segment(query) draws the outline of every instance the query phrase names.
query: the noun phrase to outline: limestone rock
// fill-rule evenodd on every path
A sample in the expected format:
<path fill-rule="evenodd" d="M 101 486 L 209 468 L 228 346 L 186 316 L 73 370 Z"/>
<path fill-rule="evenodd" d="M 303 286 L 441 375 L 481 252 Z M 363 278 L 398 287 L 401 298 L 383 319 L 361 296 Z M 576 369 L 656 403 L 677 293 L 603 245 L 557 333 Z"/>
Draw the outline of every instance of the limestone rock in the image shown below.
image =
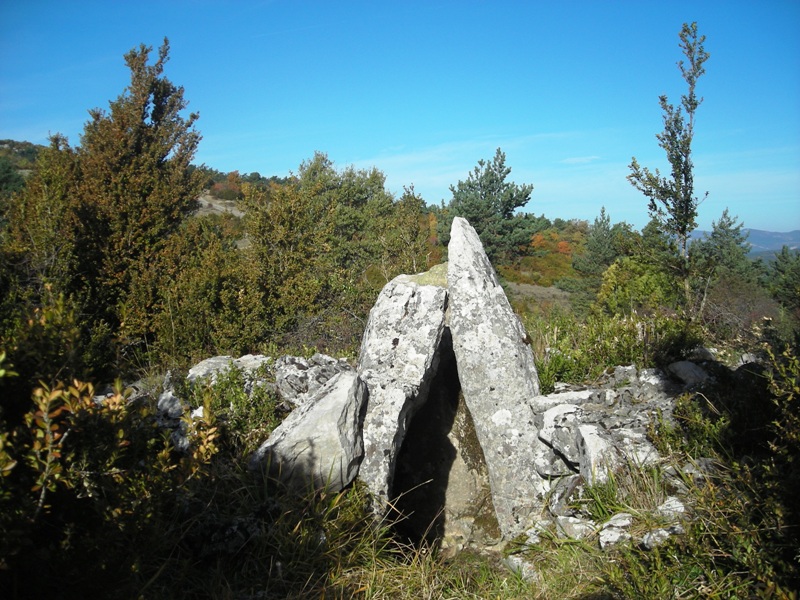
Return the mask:
<path fill-rule="evenodd" d="M 531 451 L 539 442 L 530 401 L 539 394 L 539 383 L 532 352 L 525 331 L 511 307 L 474 229 L 462 218 L 456 217 L 453 221 L 448 252 L 449 323 L 464 399 L 473 417 L 478 438 L 486 459 L 498 523 L 504 535 L 510 538 L 522 532 L 540 510 L 548 485 L 538 474 L 533 464 Z"/>
<path fill-rule="evenodd" d="M 704 369 L 692 362 L 688 361 L 679 361 L 669 365 L 668 368 L 669 373 L 683 382 L 688 387 L 695 387 L 703 384 L 710 378 Z"/>
<path fill-rule="evenodd" d="M 676 521 L 682 518 L 686 511 L 684 503 L 678 498 L 674 496 L 669 496 L 662 504 L 657 507 L 656 514 L 665 518 L 670 521 Z"/>
<path fill-rule="evenodd" d="M 295 407 L 302 404 L 328 381 L 340 372 L 354 370 L 343 358 L 338 360 L 324 354 L 316 353 L 309 360 L 302 357 L 286 356 L 278 358 L 275 362 L 274 367 L 276 387 L 282 399 Z"/>
<path fill-rule="evenodd" d="M 211 384 L 215 383 L 217 375 L 231 368 L 236 368 L 241 370 L 247 374 L 251 374 L 261 367 L 270 364 L 272 358 L 265 356 L 248 354 L 234 360 L 231 356 L 218 356 L 209 358 L 204 360 L 190 368 L 186 378 L 189 383 L 192 383 L 203 380 L 210 380 Z"/>
<path fill-rule="evenodd" d="M 570 516 L 571 511 L 569 508 L 573 495 L 579 487 L 582 482 L 581 476 L 577 474 L 573 474 L 559 479 L 554 482 L 550 490 L 548 506 L 550 513 L 554 516 Z"/>
<path fill-rule="evenodd" d="M 557 536 L 561 538 L 578 539 L 582 539 L 594 533 L 597 528 L 596 524 L 590 520 L 567 516 L 559 516 L 555 518 Z"/>
<path fill-rule="evenodd" d="M 598 538 L 601 550 L 627 540 L 631 539 L 631 535 L 628 531 L 632 524 L 632 515 L 628 513 L 617 513 L 610 518 L 607 522 L 603 524 L 599 533 Z"/>
<path fill-rule="evenodd" d="M 595 485 L 607 482 L 609 472 L 614 470 L 618 464 L 618 456 L 607 437 L 601 434 L 599 428 L 594 425 L 579 425 L 577 439 L 579 450 L 580 473 L 587 485 Z"/>
<path fill-rule="evenodd" d="M 571 404 L 563 404 L 548 409 L 541 416 L 536 418 L 536 422 L 541 421 L 541 427 L 539 431 L 539 438 L 551 447 L 572 464 L 577 465 L 580 459 L 580 455 L 577 445 L 577 427 L 580 423 L 583 412 L 579 407 Z"/>
<path fill-rule="evenodd" d="M 355 478 L 363 452 L 360 424 L 366 396 L 366 387 L 353 371 L 338 374 L 328 381 L 304 404 L 289 415 L 251 457 L 249 465 L 252 470 L 266 466 L 271 474 L 302 492 L 311 486 L 315 489 L 340 490 Z"/>
<path fill-rule="evenodd" d="M 653 530 L 644 535 L 642 539 L 642 546 L 648 550 L 652 550 L 656 547 L 664 543 L 667 539 L 673 535 L 682 535 L 684 531 L 683 527 L 679 525 L 674 525 L 668 528 L 661 528 Z"/>
<path fill-rule="evenodd" d="M 567 390 L 547 395 L 536 396 L 530 400 L 531 407 L 536 414 L 542 413 L 549 409 L 559 405 L 569 404 L 574 405 L 580 405 L 589 402 L 596 393 L 596 390 L 589 389 L 585 390 Z"/>
<path fill-rule="evenodd" d="M 572 473 L 571 469 L 565 462 L 562 457 L 556 455 L 553 448 L 545 444 L 537 444 L 533 450 L 533 460 L 534 466 L 538 474 L 544 478 L 552 478 L 565 476 Z"/>
<path fill-rule="evenodd" d="M 357 371 L 359 376 L 367 385 L 369 398 L 363 425 L 364 455 L 358 478 L 365 482 L 373 497 L 375 511 L 382 515 L 391 497 L 396 460 L 411 419 L 427 398 L 428 389 L 438 366 L 437 351 L 443 334 L 447 292 L 442 286 L 418 284 L 412 277 L 402 275 L 395 278 L 384 287 L 370 313 L 359 356 Z"/>

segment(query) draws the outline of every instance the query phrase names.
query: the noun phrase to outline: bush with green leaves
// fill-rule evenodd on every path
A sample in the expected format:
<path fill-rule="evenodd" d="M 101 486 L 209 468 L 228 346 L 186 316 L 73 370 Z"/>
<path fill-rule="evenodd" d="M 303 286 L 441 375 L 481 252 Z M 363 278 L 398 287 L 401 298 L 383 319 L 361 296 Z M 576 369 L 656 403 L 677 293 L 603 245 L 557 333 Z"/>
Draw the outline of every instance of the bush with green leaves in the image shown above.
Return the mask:
<path fill-rule="evenodd" d="M 135 577 L 141 562 L 152 548 L 144 541 L 161 534 L 177 533 L 171 516 L 191 494 L 193 482 L 207 476 L 209 465 L 217 450 L 217 429 L 210 411 L 205 418 L 186 421 L 191 444 L 187 453 L 174 452 L 168 434 L 157 427 L 152 402 L 129 402 L 118 385 L 114 393 L 98 398 L 92 385 L 76 381 L 69 385 L 39 386 L 33 391 L 31 407 L 19 423 L 4 422 L 0 437 L 3 442 L 0 470 L 3 474 L 0 496 L 0 539 L 0 578 L 13 597 L 27 597 L 45 591 L 64 593 L 86 585 L 89 590 L 115 584 L 120 578 Z M 32 580 L 41 582 L 31 589 Z"/>
<path fill-rule="evenodd" d="M 663 316 L 642 317 L 632 316 L 610 316 L 600 313 L 590 315 L 583 320 L 560 308 L 541 315 L 523 315 L 522 319 L 531 342 L 543 391 L 549 393 L 556 381 L 582 383 L 595 380 L 607 369 L 621 365 L 633 364 L 640 368 L 664 365 L 682 358 L 700 343 L 701 338 L 696 328 L 689 323 Z"/>

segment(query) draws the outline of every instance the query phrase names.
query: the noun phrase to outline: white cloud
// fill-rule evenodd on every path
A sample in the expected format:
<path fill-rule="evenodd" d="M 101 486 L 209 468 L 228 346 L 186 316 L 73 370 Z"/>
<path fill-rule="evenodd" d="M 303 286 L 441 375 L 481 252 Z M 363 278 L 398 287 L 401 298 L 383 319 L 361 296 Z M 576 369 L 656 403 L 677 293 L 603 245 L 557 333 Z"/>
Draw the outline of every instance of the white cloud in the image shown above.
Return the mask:
<path fill-rule="evenodd" d="M 573 157 L 567 158 L 560 161 L 560 163 L 565 164 L 585 164 L 593 162 L 598 160 L 602 157 L 594 155 L 593 156 Z"/>

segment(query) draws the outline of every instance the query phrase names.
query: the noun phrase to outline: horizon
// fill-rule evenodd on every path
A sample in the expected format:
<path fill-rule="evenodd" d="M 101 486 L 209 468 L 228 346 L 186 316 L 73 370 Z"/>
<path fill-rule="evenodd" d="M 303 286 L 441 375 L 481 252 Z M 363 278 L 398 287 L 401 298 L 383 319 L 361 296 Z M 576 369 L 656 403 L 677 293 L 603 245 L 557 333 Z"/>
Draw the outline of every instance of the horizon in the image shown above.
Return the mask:
<path fill-rule="evenodd" d="M 458 2 L 385 4 L 263 1 L 226 4 L 205 1 L 147 2 L 133 4 L 36 2 L 0 5 L 0 138 L 46 144 L 48 134 L 62 133 L 76 147 L 91 108 L 104 108 L 123 91 L 130 78 L 122 55 L 142 43 L 153 47 L 151 63 L 166 35 L 171 45 L 165 76 L 184 89 L 189 111 L 200 113 L 197 129 L 203 137 L 194 162 L 220 171 L 288 176 L 321 150 L 339 167 L 376 168 L 385 174 L 387 188 L 397 196 L 409 185 L 431 206 L 450 200 L 449 188 L 466 179 L 479 160 L 490 160 L 499 146 L 506 154 L 512 182 L 535 186 L 526 212 L 551 218 L 594 220 L 604 205 L 613 223 L 624 221 L 640 229 L 648 222 L 647 199 L 626 181 L 632 156 L 647 168 L 669 170 L 655 136 L 664 128 L 658 95 L 677 105 L 686 89 L 676 63 L 682 59 L 678 36 L 682 23 L 696 21 L 710 56 L 697 88 L 704 102 L 698 109 L 693 149 L 696 196 L 710 195 L 698 208 L 697 229 L 707 231 L 726 209 L 749 229 L 777 232 L 800 231 L 800 3 L 788 1 L 752 5 L 746 2 L 598 3 L 583 1 L 568 4 Z"/>

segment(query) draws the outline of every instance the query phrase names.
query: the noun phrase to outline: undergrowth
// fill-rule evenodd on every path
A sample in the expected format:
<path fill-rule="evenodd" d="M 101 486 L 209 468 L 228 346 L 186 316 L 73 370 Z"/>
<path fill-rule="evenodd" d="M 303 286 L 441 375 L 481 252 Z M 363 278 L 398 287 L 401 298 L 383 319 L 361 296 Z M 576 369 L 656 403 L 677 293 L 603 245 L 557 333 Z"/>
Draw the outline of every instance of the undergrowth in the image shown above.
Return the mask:
<path fill-rule="evenodd" d="M 469 598 L 797 598 L 800 538 L 797 503 L 800 430 L 797 403 L 800 375 L 796 352 L 766 350 L 764 366 L 714 372 L 717 383 L 684 395 L 677 401 L 673 420 L 657 419 L 648 432 L 666 462 L 613 474 L 572 501 L 574 511 L 601 524 L 619 512 L 632 514 L 631 540 L 601 551 L 596 534 L 582 540 L 563 539 L 553 531 L 543 532 L 538 543 L 509 548 L 529 560 L 536 574 L 528 583 L 493 556 L 465 552 L 449 558 L 397 541 L 390 522 L 375 523 L 366 490 L 358 483 L 342 491 L 298 494 L 245 466 L 247 457 L 284 416 L 271 386 L 255 386 L 237 369 L 219 375 L 215 384 L 201 383 L 180 390 L 181 397 L 203 412 L 183 419 L 190 442 L 187 452 L 178 452 L 156 418 L 155 396 L 131 401 L 122 388 L 100 399 L 90 384 L 78 381 L 37 386 L 19 420 L 4 413 L 0 431 L 0 587 L 2 598 Z M 664 344 L 643 352 L 642 326 L 631 320 L 572 323 L 565 317 L 552 319 L 550 325 L 528 321 L 532 344 L 552 349 L 540 372 L 558 379 L 591 380 L 602 366 L 631 362 L 644 367 L 673 352 L 688 333 L 675 324 L 651 321 L 644 336 Z M 654 510 L 672 494 L 679 494 L 687 509 L 680 533 L 648 551 L 639 543 L 645 533 L 669 524 Z M 0 378 L 15 377 L 14 367 L 0 358 Z"/>

